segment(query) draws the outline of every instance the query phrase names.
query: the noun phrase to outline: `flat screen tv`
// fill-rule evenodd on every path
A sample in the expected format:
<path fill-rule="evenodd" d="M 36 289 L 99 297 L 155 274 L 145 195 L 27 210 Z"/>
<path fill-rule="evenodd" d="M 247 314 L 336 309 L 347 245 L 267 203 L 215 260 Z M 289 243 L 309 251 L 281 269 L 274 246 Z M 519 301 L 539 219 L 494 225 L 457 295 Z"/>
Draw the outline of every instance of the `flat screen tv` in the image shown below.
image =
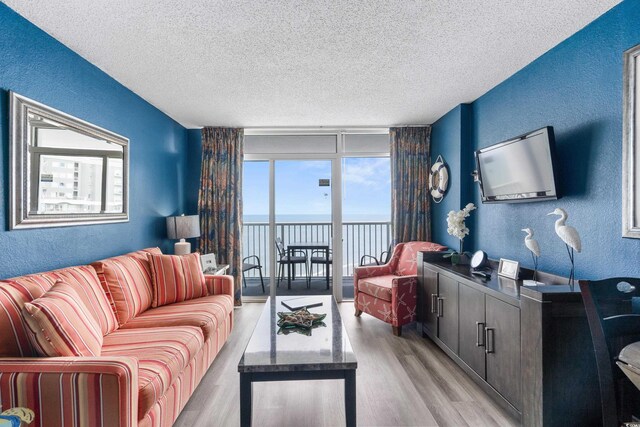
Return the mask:
<path fill-rule="evenodd" d="M 555 141 L 552 127 L 545 127 L 491 146 L 475 151 L 477 169 L 483 203 L 504 203 L 525 202 L 558 199 L 559 195 L 556 188 L 555 169 Z"/>

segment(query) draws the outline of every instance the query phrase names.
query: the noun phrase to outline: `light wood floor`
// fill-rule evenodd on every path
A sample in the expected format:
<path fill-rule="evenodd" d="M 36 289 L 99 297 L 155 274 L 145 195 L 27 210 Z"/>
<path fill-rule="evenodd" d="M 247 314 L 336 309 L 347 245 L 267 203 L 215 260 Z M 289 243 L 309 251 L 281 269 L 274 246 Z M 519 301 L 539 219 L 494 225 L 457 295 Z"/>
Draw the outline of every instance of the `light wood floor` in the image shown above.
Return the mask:
<path fill-rule="evenodd" d="M 353 302 L 340 303 L 341 314 L 358 361 L 357 378 L 357 416 L 359 426 L 513 426 L 519 424 L 500 408 L 473 383 L 459 367 L 428 339 L 419 336 L 414 327 L 405 327 L 401 339 L 392 335 L 390 326 L 366 314 L 359 318 L 353 317 Z M 235 324 L 231 337 L 219 354 L 176 422 L 175 427 L 239 426 L 239 377 L 237 366 L 262 309 L 262 303 L 248 303 L 235 311 Z M 344 426 L 343 381 L 337 380 L 287 382 L 257 383 L 253 385 L 253 426 Z"/>

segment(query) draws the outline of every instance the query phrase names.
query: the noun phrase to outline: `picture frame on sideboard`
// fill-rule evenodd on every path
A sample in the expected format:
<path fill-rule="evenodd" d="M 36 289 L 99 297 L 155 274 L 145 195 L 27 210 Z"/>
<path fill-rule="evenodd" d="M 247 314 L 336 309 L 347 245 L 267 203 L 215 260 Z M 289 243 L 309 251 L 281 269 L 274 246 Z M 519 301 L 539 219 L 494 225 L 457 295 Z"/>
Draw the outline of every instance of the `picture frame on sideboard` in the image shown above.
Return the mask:
<path fill-rule="evenodd" d="M 519 266 L 519 262 L 501 258 L 499 264 L 498 271 L 498 275 L 515 280 L 518 279 L 520 267 Z"/>

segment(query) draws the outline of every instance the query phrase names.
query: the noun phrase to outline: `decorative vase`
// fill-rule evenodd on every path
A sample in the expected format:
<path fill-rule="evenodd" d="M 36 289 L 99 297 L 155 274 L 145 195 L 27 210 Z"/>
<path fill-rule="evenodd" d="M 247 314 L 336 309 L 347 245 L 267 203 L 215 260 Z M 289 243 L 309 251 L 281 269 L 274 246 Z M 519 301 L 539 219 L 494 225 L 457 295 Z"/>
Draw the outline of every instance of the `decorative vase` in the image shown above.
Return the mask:
<path fill-rule="evenodd" d="M 464 252 L 463 247 L 463 239 L 460 239 L 460 243 L 459 252 L 453 252 L 451 255 L 451 261 L 452 265 L 467 265 L 470 263 L 470 259 L 468 255 Z"/>
<path fill-rule="evenodd" d="M 450 258 L 452 266 L 453 265 L 457 265 L 460 263 L 460 259 L 461 255 L 458 253 L 453 253 Z"/>
<path fill-rule="evenodd" d="M 453 253 L 451 257 L 451 261 L 452 265 L 468 265 L 470 261 L 470 260 L 469 256 L 465 253 Z"/>

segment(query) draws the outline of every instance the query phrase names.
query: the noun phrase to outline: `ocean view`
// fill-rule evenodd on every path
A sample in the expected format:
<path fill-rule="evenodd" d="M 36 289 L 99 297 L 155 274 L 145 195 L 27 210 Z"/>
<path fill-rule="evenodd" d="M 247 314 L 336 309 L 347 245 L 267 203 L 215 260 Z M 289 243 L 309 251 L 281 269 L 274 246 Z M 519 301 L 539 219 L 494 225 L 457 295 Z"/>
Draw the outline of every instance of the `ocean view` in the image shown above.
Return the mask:
<path fill-rule="evenodd" d="M 362 255 L 369 254 L 378 255 L 389 247 L 391 237 L 390 232 L 390 222 L 387 215 L 350 215 L 343 221 L 342 230 L 342 236 L 343 258 L 341 268 L 343 276 L 353 276 L 353 270 L 358 264 Z M 330 215 L 304 215 L 282 215 L 277 218 L 275 236 L 282 238 L 285 246 L 292 242 L 325 242 L 332 246 Z M 268 215 L 245 215 L 243 225 L 243 256 L 256 255 L 263 260 L 267 260 L 272 240 L 269 236 Z M 317 265 L 312 274 L 321 275 L 323 270 Z M 268 262 L 263 262 L 265 273 L 268 276 L 270 267 Z M 249 272 L 247 277 L 254 277 L 256 272 Z"/>
<path fill-rule="evenodd" d="M 294 214 L 290 215 L 276 215 L 276 223 L 327 223 L 331 222 L 331 215 L 315 215 Z M 390 215 L 366 214 L 352 214 L 343 216 L 343 222 L 390 222 Z M 243 215 L 243 223 L 268 223 L 268 215 Z"/>

